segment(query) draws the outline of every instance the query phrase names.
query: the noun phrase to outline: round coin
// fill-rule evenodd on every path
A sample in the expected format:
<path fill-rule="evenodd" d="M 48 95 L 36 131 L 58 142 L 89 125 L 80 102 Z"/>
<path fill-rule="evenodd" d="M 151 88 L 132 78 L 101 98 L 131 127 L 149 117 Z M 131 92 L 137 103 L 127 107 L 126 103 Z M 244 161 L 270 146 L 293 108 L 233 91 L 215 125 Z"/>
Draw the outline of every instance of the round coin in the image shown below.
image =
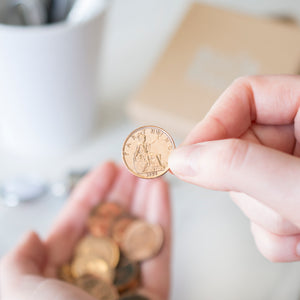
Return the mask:
<path fill-rule="evenodd" d="M 81 277 L 76 280 L 76 285 L 80 288 L 84 290 L 88 293 L 94 297 L 99 300 L 115 300 L 120 299 L 116 290 L 113 286 L 98 278 L 92 275 L 87 274 Z"/>
<path fill-rule="evenodd" d="M 78 278 L 84 275 L 89 274 L 93 275 L 102 279 L 106 281 L 107 282 L 112 283 L 114 279 L 114 270 L 110 267 L 106 261 L 100 258 L 95 257 L 91 256 L 76 256 L 71 265 L 71 269 L 72 275 L 76 278 Z"/>
<path fill-rule="evenodd" d="M 64 281 L 72 284 L 74 282 L 74 278 L 71 271 L 71 265 L 66 263 L 59 268 L 58 273 L 58 278 Z"/>
<path fill-rule="evenodd" d="M 75 256 L 89 256 L 101 258 L 105 260 L 111 268 L 115 268 L 119 261 L 120 253 L 119 248 L 115 242 L 111 238 L 107 237 L 100 237 L 98 238 L 91 235 L 88 235 L 81 239 L 77 246 L 75 250 Z"/>
<path fill-rule="evenodd" d="M 106 203 L 102 203 L 95 208 L 93 212 L 93 214 L 99 216 L 107 218 L 111 217 L 112 218 L 116 218 L 124 214 L 125 213 L 123 207 L 117 203 L 113 202 L 104 202 Z"/>
<path fill-rule="evenodd" d="M 165 174 L 168 170 L 168 158 L 170 154 L 175 148 L 174 142 L 171 136 L 164 130 L 156 126 L 143 126 L 133 131 L 126 139 L 123 145 L 122 154 L 123 160 L 129 171 L 136 176 L 143 178 L 155 178 Z"/>
<path fill-rule="evenodd" d="M 129 216 L 128 217 L 124 216 L 125 217 L 121 217 L 115 221 L 112 227 L 112 237 L 117 244 L 120 244 L 122 241 L 124 236 L 124 232 L 125 232 L 128 226 L 134 222 L 134 218 Z"/>
<path fill-rule="evenodd" d="M 162 228 L 158 225 L 153 225 L 143 221 L 137 220 L 132 223 L 126 230 L 121 244 L 120 246 L 123 251 L 125 256 L 130 260 L 135 261 L 142 261 L 150 258 L 154 256 L 158 253 L 162 246 L 164 237 Z"/>
<path fill-rule="evenodd" d="M 110 236 L 112 227 L 113 224 L 115 219 L 111 217 L 103 217 L 95 215 L 93 215 L 88 218 L 87 225 L 89 231 L 93 236 L 98 237 L 106 237 Z"/>
<path fill-rule="evenodd" d="M 131 262 L 125 258 L 122 258 L 120 263 L 116 270 L 116 275 L 114 280 L 114 284 L 117 288 L 120 293 L 122 293 L 126 291 L 134 289 L 138 286 L 139 282 L 138 278 L 139 274 L 139 264 L 135 262 Z"/>

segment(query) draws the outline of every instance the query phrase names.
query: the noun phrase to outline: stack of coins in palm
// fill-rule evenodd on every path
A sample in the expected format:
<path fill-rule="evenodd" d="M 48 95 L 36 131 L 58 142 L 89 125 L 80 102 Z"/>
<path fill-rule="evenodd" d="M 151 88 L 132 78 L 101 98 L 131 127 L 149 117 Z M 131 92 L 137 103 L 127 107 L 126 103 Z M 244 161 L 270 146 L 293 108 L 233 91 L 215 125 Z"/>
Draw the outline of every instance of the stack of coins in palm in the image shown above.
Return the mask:
<path fill-rule="evenodd" d="M 74 250 L 72 260 L 62 266 L 59 271 L 59 278 L 69 283 L 74 284 L 87 292 L 97 299 L 102 300 L 145 300 L 149 298 L 139 295 L 136 291 L 140 284 L 140 262 L 157 255 L 163 244 L 163 233 L 162 228 L 158 225 L 150 224 L 133 216 L 127 212 L 118 204 L 111 202 L 106 202 L 96 207 L 91 213 L 87 221 L 87 226 L 88 232 L 78 243 Z"/>

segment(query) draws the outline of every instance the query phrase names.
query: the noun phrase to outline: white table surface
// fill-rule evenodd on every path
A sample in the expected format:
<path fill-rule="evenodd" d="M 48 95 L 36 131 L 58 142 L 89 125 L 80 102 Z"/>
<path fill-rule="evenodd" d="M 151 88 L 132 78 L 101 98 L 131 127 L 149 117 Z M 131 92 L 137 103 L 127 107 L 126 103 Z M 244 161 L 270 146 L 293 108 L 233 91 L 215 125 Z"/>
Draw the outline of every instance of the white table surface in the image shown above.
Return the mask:
<path fill-rule="evenodd" d="M 188 299 L 221 300 L 296 300 L 299 295 L 298 291 L 300 268 L 299 264 L 272 264 L 262 257 L 257 250 L 250 232 L 248 221 L 231 201 L 226 193 L 210 191 L 177 181 L 173 176 L 171 180 L 174 229 L 172 272 L 172 299 L 177 300 Z M 107 159 L 121 160 L 120 154 L 123 140 L 135 125 L 128 120 L 124 112 L 124 103 L 143 78 L 163 48 L 169 35 L 176 25 L 186 6 L 186 0 L 152 0 L 120 0 L 114 2 L 109 20 L 107 39 L 104 50 L 102 69 L 103 80 L 99 116 L 99 126 L 94 135 L 83 145 L 75 149 L 66 156 L 58 158 L 33 160 L 16 157 L 8 153 L 0 146 L 0 181 L 24 173 L 33 173 L 41 175 L 50 182 L 58 180 L 70 169 L 93 166 Z M 64 203 L 64 199 L 46 197 L 39 201 L 22 205 L 15 208 L 0 207 L 0 256 L 7 252 L 27 230 L 34 229 L 44 236 Z M 263 13 L 287 10 L 295 15 L 297 1 L 284 2 L 290 9 L 282 8 L 282 1 L 246 1 L 243 5 L 237 1 L 213 1 L 220 4 L 230 6 L 243 10 L 249 10 L 253 13 Z M 262 9 L 256 9 L 259 4 Z"/>

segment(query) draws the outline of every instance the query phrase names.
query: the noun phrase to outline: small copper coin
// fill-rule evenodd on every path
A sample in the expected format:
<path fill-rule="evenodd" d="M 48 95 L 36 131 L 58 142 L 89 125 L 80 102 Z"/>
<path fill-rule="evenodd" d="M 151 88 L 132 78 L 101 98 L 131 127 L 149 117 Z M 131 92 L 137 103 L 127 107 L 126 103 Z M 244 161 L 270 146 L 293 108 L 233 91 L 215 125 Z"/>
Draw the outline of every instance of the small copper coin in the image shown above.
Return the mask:
<path fill-rule="evenodd" d="M 117 203 L 113 202 L 104 202 L 106 203 L 102 203 L 95 208 L 92 213 L 94 215 L 100 216 L 105 218 L 107 217 L 116 218 L 124 214 L 125 212 L 122 206 Z"/>
<path fill-rule="evenodd" d="M 88 293 L 94 297 L 99 300 L 115 300 L 120 299 L 116 290 L 113 286 L 98 278 L 92 275 L 87 274 L 81 277 L 76 280 L 76 285 L 80 288 L 84 290 Z"/>
<path fill-rule="evenodd" d="M 107 282 L 112 283 L 114 279 L 114 270 L 110 267 L 106 261 L 100 258 L 91 256 L 78 256 L 76 257 L 75 257 L 71 265 L 71 270 L 73 277 L 78 278 L 84 275 L 89 274 L 93 275 L 102 279 L 106 281 Z"/>
<path fill-rule="evenodd" d="M 81 239 L 75 250 L 75 256 L 89 256 L 101 258 L 105 260 L 111 268 L 115 268 L 119 262 L 120 254 L 119 248 L 115 242 L 109 237 L 104 237 L 98 238 L 91 235 L 88 235 Z"/>
<path fill-rule="evenodd" d="M 122 258 L 120 263 L 116 270 L 116 274 L 114 282 L 114 284 L 117 288 L 120 293 L 137 288 L 139 282 L 138 278 L 139 274 L 139 264 L 135 262 L 132 262 L 126 259 L 127 258 Z"/>
<path fill-rule="evenodd" d="M 126 139 L 123 145 L 122 154 L 123 160 L 129 171 L 136 176 L 143 178 L 155 178 L 164 174 L 169 170 L 168 163 L 168 158 L 170 154 L 175 148 L 174 142 L 171 136 L 163 129 L 155 126 L 144 126 L 133 130 Z"/>
<path fill-rule="evenodd" d="M 89 231 L 93 236 L 98 237 L 107 237 L 111 235 L 112 225 L 113 227 L 114 221 L 115 219 L 111 217 L 103 217 L 95 215 L 93 215 L 88 218 L 87 225 Z"/>
<path fill-rule="evenodd" d="M 112 227 L 112 237 L 117 244 L 119 244 L 122 242 L 124 235 L 125 232 L 129 225 L 131 225 L 133 221 L 134 223 L 134 218 L 129 216 L 123 216 L 125 217 L 121 217 L 115 221 Z"/>
<path fill-rule="evenodd" d="M 163 232 L 162 228 L 158 225 L 153 225 L 143 221 L 137 220 L 132 223 L 126 230 L 121 244 L 120 246 L 123 251 L 125 256 L 130 260 L 135 261 L 142 261 L 150 258 L 154 256 L 158 253 L 161 248 L 163 244 Z"/>
<path fill-rule="evenodd" d="M 71 271 L 71 265 L 66 263 L 67 264 L 62 265 L 59 269 L 58 274 L 58 278 L 64 281 L 72 284 L 74 282 L 74 278 Z"/>

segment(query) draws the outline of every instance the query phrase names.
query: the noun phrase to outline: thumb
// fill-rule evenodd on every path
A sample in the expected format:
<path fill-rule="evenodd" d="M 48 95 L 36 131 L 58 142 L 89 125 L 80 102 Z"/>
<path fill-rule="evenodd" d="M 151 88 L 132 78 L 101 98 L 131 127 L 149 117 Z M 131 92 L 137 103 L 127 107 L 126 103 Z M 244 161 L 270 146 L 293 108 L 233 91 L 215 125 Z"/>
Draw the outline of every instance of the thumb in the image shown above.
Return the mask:
<path fill-rule="evenodd" d="M 300 208 L 300 201 L 298 201 L 300 190 L 300 186 L 297 179 L 300 178 L 300 159 L 291 155 L 260 145 L 237 139 L 227 139 L 202 143 L 181 147 L 175 150 L 169 157 L 169 167 L 176 176 L 185 181 L 204 187 L 217 190 L 243 192 L 267 205 L 275 210 L 295 224 L 300 226 L 299 214 Z"/>

